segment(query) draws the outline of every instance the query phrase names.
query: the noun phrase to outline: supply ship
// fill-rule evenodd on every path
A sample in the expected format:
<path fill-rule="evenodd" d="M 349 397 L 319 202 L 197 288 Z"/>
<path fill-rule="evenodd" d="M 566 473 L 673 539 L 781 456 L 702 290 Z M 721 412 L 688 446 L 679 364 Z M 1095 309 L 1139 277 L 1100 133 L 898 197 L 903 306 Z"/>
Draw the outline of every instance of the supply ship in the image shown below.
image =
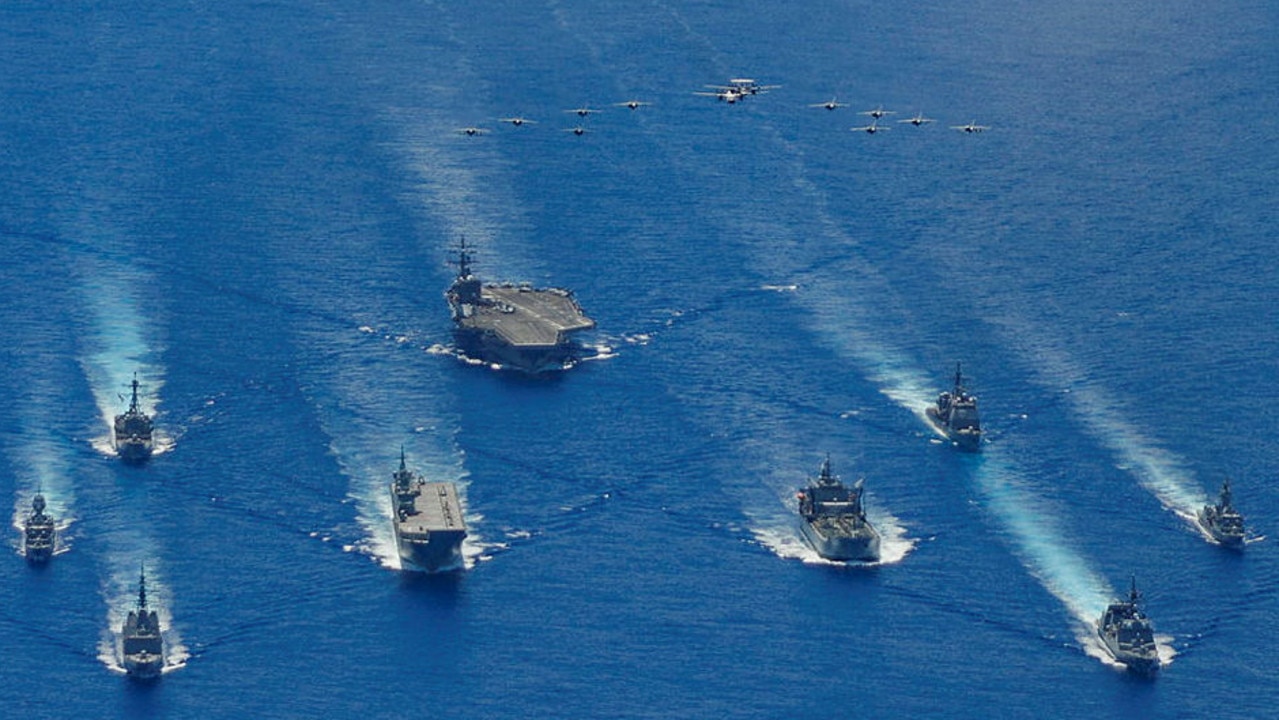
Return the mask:
<path fill-rule="evenodd" d="M 880 535 L 867 519 L 862 502 L 863 481 L 859 480 L 850 488 L 842 484 L 838 477 L 831 474 L 829 456 L 821 466 L 820 475 L 798 493 L 801 532 L 816 552 L 824 559 L 842 561 L 852 560 L 873 562 L 879 560 Z"/>
<path fill-rule="evenodd" d="M 936 404 L 925 409 L 927 418 L 940 433 L 961 449 L 969 451 L 979 451 L 982 434 L 976 397 L 968 393 L 964 386 L 960 364 L 957 362 L 953 390 L 940 393 Z"/>
<path fill-rule="evenodd" d="M 24 525 L 24 554 L 28 562 L 35 564 L 41 564 L 47 562 L 53 554 L 56 535 L 55 521 L 52 517 L 45 513 L 46 503 L 42 494 L 38 493 L 34 497 L 32 503 L 32 512 L 26 519 Z"/>
<path fill-rule="evenodd" d="M 560 288 L 534 288 L 525 284 L 484 284 L 470 272 L 472 259 L 463 240 L 459 248 L 458 275 L 446 293 L 454 324 L 454 337 L 460 351 L 468 357 L 507 369 L 533 374 L 570 367 L 580 356 L 582 348 L 571 339 L 571 334 L 595 327 L 594 321 L 585 315 L 570 291 Z"/>
<path fill-rule="evenodd" d="M 394 515 L 393 528 L 398 554 L 406 571 L 433 572 L 461 568 L 463 563 L 461 544 L 467 533 L 456 486 L 453 482 L 427 482 L 407 469 L 404 453 L 402 448 L 399 470 L 394 473 L 391 488 Z"/>
<path fill-rule="evenodd" d="M 1134 577 L 1128 599 L 1115 601 L 1108 606 L 1099 620 L 1097 630 L 1099 637 L 1108 651 L 1116 660 L 1135 672 L 1147 675 L 1155 675 L 1160 665 L 1151 622 L 1137 606 L 1140 596 L 1136 588 Z"/>
<path fill-rule="evenodd" d="M 138 600 L 136 610 L 130 611 L 121 629 L 123 664 L 128 675 L 140 679 L 150 679 L 158 677 L 164 666 L 164 645 L 156 611 L 148 609 L 145 585 L 145 569 L 140 572 Z"/>
<path fill-rule="evenodd" d="M 151 456 L 153 448 L 153 419 L 140 410 L 138 404 L 138 396 L 139 384 L 135 375 L 131 385 L 132 393 L 129 407 L 126 412 L 115 417 L 113 434 L 116 450 L 121 459 L 130 463 L 141 463 Z"/>

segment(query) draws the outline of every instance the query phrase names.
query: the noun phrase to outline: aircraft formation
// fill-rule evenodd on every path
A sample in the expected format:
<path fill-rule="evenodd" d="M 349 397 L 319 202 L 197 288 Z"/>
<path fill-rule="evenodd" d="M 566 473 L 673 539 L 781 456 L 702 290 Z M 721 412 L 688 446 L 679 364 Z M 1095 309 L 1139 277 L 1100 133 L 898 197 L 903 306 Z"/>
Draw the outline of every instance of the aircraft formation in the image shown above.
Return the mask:
<path fill-rule="evenodd" d="M 725 104 L 734 105 L 747 99 L 780 88 L 780 85 L 763 85 L 751 78 L 730 78 L 726 84 L 710 84 L 692 94 L 703 97 L 712 97 Z M 874 108 L 857 113 L 871 118 L 870 124 L 849 128 L 854 131 L 872 135 L 890 130 L 891 126 L 879 124 L 881 120 L 898 113 L 879 105 Z M 587 134 L 588 130 L 583 123 L 587 117 L 602 111 L 585 104 L 579 107 L 562 110 L 567 114 L 574 115 L 581 120 L 574 126 L 561 129 L 578 137 Z M 975 135 L 991 129 L 989 125 L 980 125 L 973 120 L 965 124 L 948 126 L 953 130 Z M 808 104 L 808 107 L 833 111 L 850 106 L 833 97 L 827 101 Z M 911 117 L 895 121 L 899 123 L 919 127 L 937 121 L 918 112 Z M 610 104 L 614 106 L 634 111 L 653 104 L 647 101 L 634 98 Z M 522 116 L 500 117 L 497 122 L 518 127 L 537 124 L 535 120 Z M 470 137 L 486 135 L 490 130 L 473 125 L 458 128 L 457 133 Z"/>

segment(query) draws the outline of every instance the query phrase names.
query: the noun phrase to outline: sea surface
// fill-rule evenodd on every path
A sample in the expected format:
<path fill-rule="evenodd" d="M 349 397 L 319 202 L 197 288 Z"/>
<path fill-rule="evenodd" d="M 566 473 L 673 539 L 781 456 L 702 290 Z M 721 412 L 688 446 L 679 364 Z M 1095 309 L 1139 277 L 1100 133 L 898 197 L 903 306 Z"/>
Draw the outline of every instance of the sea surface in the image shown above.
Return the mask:
<path fill-rule="evenodd" d="M 1268 718 L 1278 706 L 1279 306 L 1279 17 L 1272 2 L 805 2 L 628 0 L 88 2 L 11 1 L 0 6 L 0 394 L 0 489 L 12 505 L 8 560 L 0 564 L 0 715 L 28 718 L 658 718 L 913 717 Z M 569 287 L 599 326 L 582 339 L 594 358 L 548 378 L 526 378 L 457 359 L 444 293 L 463 237 L 483 278 Z M 398 571 L 386 489 L 402 448 L 415 471 L 460 485 L 470 532 L 464 570 L 425 578 Z M 799 537 L 794 493 L 827 457 L 848 482 L 864 476 L 870 517 L 887 534 L 885 562 L 869 566 L 822 562 Z M 1134 678 L 1105 657 L 1092 622 L 1136 577 L 1165 659 L 1157 679 Z M 122 674 L 116 645 L 142 566 L 170 648 L 163 678 L 139 685 Z M 988 437 L 980 455 L 957 453 L 926 426 L 922 411 L 948 384 L 958 361 L 980 401 Z M 114 457 L 107 431 L 135 374 L 163 437 L 151 462 L 130 468 Z M 1239 554 L 1209 543 L 1190 519 L 1229 476 L 1253 541 Z M 20 524 L 38 490 L 61 525 L 59 553 L 41 570 L 20 558 Z M 743 75 L 777 88 L 730 105 L 695 93 Z M 849 132 L 882 104 L 884 133 Z M 918 127 L 897 122 L 920 112 L 937 121 Z"/>

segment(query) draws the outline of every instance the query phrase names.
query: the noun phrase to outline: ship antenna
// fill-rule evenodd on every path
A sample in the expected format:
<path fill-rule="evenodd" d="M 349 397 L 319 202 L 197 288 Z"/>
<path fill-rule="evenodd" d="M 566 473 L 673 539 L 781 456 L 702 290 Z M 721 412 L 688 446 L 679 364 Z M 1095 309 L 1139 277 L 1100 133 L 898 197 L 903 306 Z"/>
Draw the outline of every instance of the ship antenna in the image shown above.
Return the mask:
<path fill-rule="evenodd" d="M 961 363 L 957 361 L 956 366 L 955 380 L 956 394 L 962 394 L 962 380 Z"/>
<path fill-rule="evenodd" d="M 1131 577 L 1130 603 L 1131 601 L 1134 605 L 1139 599 L 1140 595 L 1136 587 L 1135 580 L 1135 573 Z"/>
<path fill-rule="evenodd" d="M 457 264 L 459 268 L 459 277 L 464 278 L 469 277 L 471 273 L 470 270 L 471 256 L 467 249 L 464 236 L 462 236 L 459 242 L 459 255 Z"/>
<path fill-rule="evenodd" d="M 130 411 L 137 412 L 138 398 L 138 392 L 139 384 L 136 377 L 136 370 L 131 384 L 132 388 L 132 396 L 130 404 Z"/>
<path fill-rule="evenodd" d="M 400 472 L 402 473 L 406 471 L 406 466 L 405 453 L 403 445 L 401 445 L 401 456 L 400 461 L 401 459 Z"/>
<path fill-rule="evenodd" d="M 821 480 L 828 480 L 831 478 L 830 465 L 830 456 L 828 452 L 821 468 Z"/>
<path fill-rule="evenodd" d="M 138 606 L 140 610 L 145 610 L 147 607 L 145 581 L 145 567 L 143 562 L 140 567 L 140 576 L 139 589 Z"/>

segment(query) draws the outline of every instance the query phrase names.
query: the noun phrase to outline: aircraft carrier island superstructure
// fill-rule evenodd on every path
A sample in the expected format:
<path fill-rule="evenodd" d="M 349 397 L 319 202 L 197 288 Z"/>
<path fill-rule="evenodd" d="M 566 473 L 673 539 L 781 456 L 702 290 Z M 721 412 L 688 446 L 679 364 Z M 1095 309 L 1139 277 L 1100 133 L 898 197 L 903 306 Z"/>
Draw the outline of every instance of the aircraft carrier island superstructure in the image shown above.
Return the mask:
<path fill-rule="evenodd" d="M 571 340 L 570 334 L 595 327 L 594 321 L 585 315 L 570 291 L 559 288 L 536 288 L 523 284 L 484 284 L 471 273 L 471 257 L 463 241 L 459 250 L 458 275 L 446 294 L 453 315 L 455 339 L 462 353 L 468 357 L 501 367 L 533 374 L 568 367 L 579 357 L 580 347 Z"/>
<path fill-rule="evenodd" d="M 461 545 L 467 534 L 456 486 L 453 482 L 427 482 L 407 469 L 402 448 L 399 470 L 394 473 L 391 488 L 394 515 L 393 528 L 398 553 L 405 571 L 434 572 L 461 568 L 463 564 Z"/>

